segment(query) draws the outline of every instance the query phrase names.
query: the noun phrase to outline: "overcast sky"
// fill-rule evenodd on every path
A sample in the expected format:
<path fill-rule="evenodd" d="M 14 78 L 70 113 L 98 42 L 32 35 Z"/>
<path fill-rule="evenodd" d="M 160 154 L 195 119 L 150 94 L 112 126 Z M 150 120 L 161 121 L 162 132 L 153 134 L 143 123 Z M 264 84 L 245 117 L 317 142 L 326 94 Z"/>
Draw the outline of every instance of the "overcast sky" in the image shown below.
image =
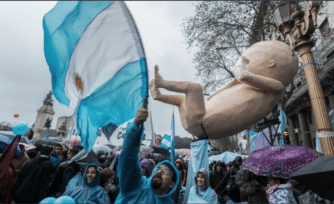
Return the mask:
<path fill-rule="evenodd" d="M 48 12 L 57 2 L 39 2 L 41 1 L 29 2 L 24 1 L 16 2 L 6 2 L 0 1 L 0 17 L 1 21 L 0 38 L 0 57 L 1 67 L 0 82 L 1 80 L 0 93 L 1 97 L 0 104 L 0 121 L 7 121 L 13 124 L 19 121 L 26 122 L 31 126 L 35 121 L 38 109 L 42 106 L 44 98 L 51 89 L 51 76 L 44 56 L 43 43 L 43 34 L 42 21 L 44 14 Z M 168 80 L 177 80 L 199 82 L 201 81 L 195 78 L 195 70 L 192 61 L 193 53 L 189 53 L 184 36 L 182 34 L 182 24 L 184 19 L 193 15 L 196 2 L 186 1 L 159 1 L 155 2 L 151 1 L 144 2 L 138 1 L 131 1 L 126 3 L 134 18 L 142 38 L 147 60 L 149 72 L 149 81 L 153 78 L 154 65 L 158 64 L 160 68 L 160 72 L 163 77 Z M 152 113 L 154 132 L 161 135 L 170 134 L 171 117 L 173 106 L 162 103 L 149 98 L 149 107 Z M 54 102 L 54 109 L 55 113 L 51 128 L 55 128 L 58 117 L 71 115 L 70 109 L 59 103 L 53 96 Z M 183 129 L 180 120 L 176 106 L 175 109 L 176 135 L 183 137 L 193 137 Z M 13 116 L 14 113 L 20 113 L 20 118 L 16 120 Z M 168 93 L 166 90 L 161 93 Z"/>

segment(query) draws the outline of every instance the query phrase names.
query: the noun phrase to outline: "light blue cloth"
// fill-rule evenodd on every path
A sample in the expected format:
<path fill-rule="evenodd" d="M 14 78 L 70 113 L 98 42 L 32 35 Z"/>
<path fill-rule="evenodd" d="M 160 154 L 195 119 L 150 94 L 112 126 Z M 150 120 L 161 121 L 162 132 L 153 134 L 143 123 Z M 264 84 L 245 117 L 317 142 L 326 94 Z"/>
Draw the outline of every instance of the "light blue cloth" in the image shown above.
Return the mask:
<path fill-rule="evenodd" d="M 111 202 L 108 195 L 104 189 L 99 185 L 100 181 L 100 173 L 99 173 L 97 165 L 94 163 L 90 163 L 92 164 L 88 164 L 85 170 L 84 175 L 82 178 L 81 184 L 78 186 L 65 191 L 65 193 L 61 196 L 69 196 L 73 198 L 77 203 L 83 203 L 87 204 L 100 203 L 111 203 Z M 92 183 L 88 184 L 87 181 L 86 177 L 87 169 L 92 166 L 96 167 L 97 172 L 96 176 L 92 182 Z"/>
<path fill-rule="evenodd" d="M 204 167 L 203 169 L 199 170 L 199 172 L 204 174 L 205 180 L 205 185 L 201 187 L 198 187 L 199 192 L 197 194 L 196 189 L 196 185 L 191 188 L 190 191 L 188 200 L 187 204 L 203 203 L 203 204 L 207 203 L 208 204 L 214 204 L 219 203 L 218 200 L 217 194 L 216 193 L 210 186 L 209 174 L 208 173 Z"/>
<path fill-rule="evenodd" d="M 197 173 L 200 169 L 204 168 L 209 172 L 208 148 L 208 140 L 200 140 L 191 143 L 191 152 L 190 157 L 187 174 L 187 180 L 186 189 L 183 200 L 184 202 L 188 201 L 189 194 L 192 187 L 196 185 L 195 181 L 194 177 L 195 178 Z"/>
<path fill-rule="evenodd" d="M 73 111 L 73 118 L 74 124 L 81 138 L 81 144 L 87 152 L 90 152 L 96 140 L 99 128 L 111 124 L 120 125 L 134 118 L 137 110 L 141 107 L 143 99 L 148 96 L 148 73 L 143 45 L 134 21 L 127 7 L 123 1 L 59 1 L 44 17 L 43 21 L 44 37 L 44 51 L 46 60 L 48 64 L 52 79 L 52 90 L 55 97 L 60 103 L 70 107 Z"/>
<path fill-rule="evenodd" d="M 65 191 L 69 191 L 68 190 L 76 187 L 80 185 L 80 181 L 82 181 L 82 177 L 81 172 L 79 172 L 68 182 L 68 186 L 67 184 Z"/>
<path fill-rule="evenodd" d="M 280 106 L 278 104 L 278 107 L 280 111 L 279 122 L 280 120 L 279 130 L 280 136 L 279 143 L 280 147 L 281 145 L 285 145 L 284 144 L 283 140 L 284 142 L 283 136 L 282 134 L 284 130 L 285 130 L 289 127 L 287 122 L 287 118 L 286 115 Z"/>
<path fill-rule="evenodd" d="M 120 191 L 115 203 L 122 203 L 126 204 L 130 203 L 137 204 L 145 204 L 149 203 L 156 204 L 171 204 L 174 202 L 171 198 L 172 194 L 176 189 L 178 185 L 179 181 L 179 176 L 178 171 L 172 162 L 168 160 L 163 161 L 156 166 L 153 171 L 151 177 L 147 178 L 142 175 L 139 157 L 140 143 L 140 134 L 141 129 L 139 125 L 133 122 L 128 124 L 125 137 L 123 143 L 121 152 L 118 158 L 117 174 L 118 176 L 120 185 L 119 186 Z M 159 166 L 167 163 L 174 168 L 174 172 L 176 176 L 176 181 L 174 187 L 166 194 L 161 196 L 157 195 L 151 186 L 152 178 L 155 172 Z"/>

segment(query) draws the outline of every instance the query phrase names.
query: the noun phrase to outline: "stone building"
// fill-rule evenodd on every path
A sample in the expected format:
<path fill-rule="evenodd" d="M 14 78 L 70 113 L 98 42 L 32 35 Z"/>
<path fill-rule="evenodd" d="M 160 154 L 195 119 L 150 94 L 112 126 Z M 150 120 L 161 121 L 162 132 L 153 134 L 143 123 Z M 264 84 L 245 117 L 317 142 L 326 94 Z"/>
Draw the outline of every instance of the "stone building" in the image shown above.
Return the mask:
<path fill-rule="evenodd" d="M 32 129 L 33 129 L 34 134 L 33 138 L 35 138 L 40 139 L 41 137 L 40 133 L 41 134 L 45 127 L 50 127 L 53 119 L 53 116 L 55 113 L 53 109 L 53 105 L 52 92 L 50 91 L 45 98 L 43 102 L 43 106 L 37 111 L 37 114 L 36 119 L 34 125 Z"/>
<path fill-rule="evenodd" d="M 334 9 L 334 2 L 328 1 L 323 2 L 323 7 L 319 10 L 318 21 L 318 28 L 313 38 L 316 40 L 316 45 L 313 49 L 313 53 L 318 70 L 319 76 L 324 94 L 328 113 L 334 109 L 334 40 L 333 42 L 334 34 L 333 30 L 334 26 L 334 18 L 331 11 Z M 287 102 L 286 107 L 286 114 L 288 119 L 290 140 L 292 145 L 306 146 L 315 149 L 316 147 L 316 127 L 314 117 L 312 111 L 308 89 L 302 68 L 301 66 L 294 80 L 295 89 L 293 94 Z M 334 118 L 334 113 L 330 118 L 331 122 Z"/>

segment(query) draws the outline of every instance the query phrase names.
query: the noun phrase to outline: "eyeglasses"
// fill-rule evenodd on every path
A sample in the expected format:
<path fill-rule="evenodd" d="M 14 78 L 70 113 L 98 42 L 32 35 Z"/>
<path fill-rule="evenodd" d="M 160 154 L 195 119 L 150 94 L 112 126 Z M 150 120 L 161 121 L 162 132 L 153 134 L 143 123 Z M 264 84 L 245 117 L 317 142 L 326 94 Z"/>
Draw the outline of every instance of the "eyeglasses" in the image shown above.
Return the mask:
<path fill-rule="evenodd" d="M 171 175 L 171 171 L 167 169 L 160 166 L 157 168 L 157 171 L 161 171 L 163 174 L 167 175 Z"/>

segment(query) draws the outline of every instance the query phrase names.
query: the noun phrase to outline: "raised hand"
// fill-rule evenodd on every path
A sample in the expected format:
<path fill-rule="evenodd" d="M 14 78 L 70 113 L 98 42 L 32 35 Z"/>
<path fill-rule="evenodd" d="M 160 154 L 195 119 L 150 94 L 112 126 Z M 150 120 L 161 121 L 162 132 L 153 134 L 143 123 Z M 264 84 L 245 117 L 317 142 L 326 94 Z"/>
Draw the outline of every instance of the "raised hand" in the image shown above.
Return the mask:
<path fill-rule="evenodd" d="M 138 110 L 135 118 L 134 121 L 137 124 L 141 124 L 146 121 L 147 117 L 148 117 L 147 104 L 147 98 L 144 98 L 142 105 L 142 107 Z"/>

